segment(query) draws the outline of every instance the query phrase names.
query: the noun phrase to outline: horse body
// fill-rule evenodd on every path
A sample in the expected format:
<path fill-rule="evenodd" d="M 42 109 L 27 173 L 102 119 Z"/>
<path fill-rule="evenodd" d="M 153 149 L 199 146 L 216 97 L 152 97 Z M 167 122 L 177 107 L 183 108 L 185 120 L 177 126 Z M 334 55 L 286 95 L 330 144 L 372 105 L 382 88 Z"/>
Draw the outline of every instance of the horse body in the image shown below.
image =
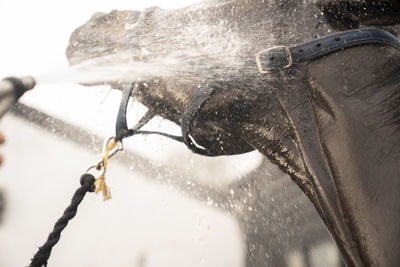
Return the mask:
<path fill-rule="evenodd" d="M 195 120 L 191 134 L 198 144 L 220 154 L 235 154 L 257 149 L 293 179 L 310 199 L 331 233 L 349 266 L 392 266 L 399 262 L 400 230 L 397 224 L 400 214 L 400 202 L 395 197 L 400 188 L 399 166 L 400 162 L 400 82 L 399 51 L 393 48 L 376 46 L 352 48 L 313 62 L 272 74 L 260 75 L 253 56 L 265 48 L 276 45 L 291 45 L 315 39 L 336 32 L 337 28 L 314 1 L 262 0 L 233 1 L 210 1 L 178 10 L 149 9 L 142 12 L 114 11 L 107 15 L 96 15 L 86 24 L 73 33 L 67 55 L 73 65 L 90 58 L 129 51 L 134 60 L 150 61 L 158 59 L 158 55 L 170 56 L 183 66 L 172 65 L 173 72 L 147 78 L 138 84 L 134 93 L 139 100 L 161 115 L 179 124 L 180 118 L 191 95 L 201 86 L 212 86 L 218 89 Z M 178 51 L 190 51 L 194 57 Z M 119 84 L 108 80 L 116 88 Z M 143 48 L 146 52 L 143 59 Z"/>

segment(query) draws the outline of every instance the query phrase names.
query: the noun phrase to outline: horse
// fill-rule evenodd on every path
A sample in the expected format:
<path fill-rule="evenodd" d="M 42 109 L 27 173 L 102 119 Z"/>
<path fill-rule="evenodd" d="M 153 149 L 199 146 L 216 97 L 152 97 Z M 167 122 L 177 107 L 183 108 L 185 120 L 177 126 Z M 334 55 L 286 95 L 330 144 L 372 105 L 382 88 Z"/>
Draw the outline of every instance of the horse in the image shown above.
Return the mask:
<path fill-rule="evenodd" d="M 347 266 L 396 266 L 400 261 L 400 202 L 397 197 L 400 189 L 400 51 L 398 47 L 385 44 L 360 45 L 340 50 L 311 61 L 297 64 L 289 64 L 280 70 L 264 71 L 257 64 L 256 55 L 268 48 L 278 46 L 284 51 L 295 44 L 304 43 L 348 29 L 382 29 L 396 35 L 400 16 L 400 4 L 396 1 L 387 0 L 378 3 L 374 1 L 211 0 L 174 10 L 166 10 L 155 7 L 141 11 L 117 11 L 96 14 L 85 24 L 73 32 L 66 53 L 71 66 L 98 59 L 106 65 L 116 54 L 123 55 L 128 62 L 154 68 L 149 74 L 131 74 L 135 84 L 132 95 L 155 113 L 180 125 L 188 105 L 199 88 L 212 88 L 212 93 L 201 106 L 191 122 L 190 136 L 200 146 L 215 155 L 232 155 L 258 150 L 292 179 L 311 201 L 336 243 Z M 104 80 L 116 89 L 123 89 L 123 83 L 113 80 Z"/>

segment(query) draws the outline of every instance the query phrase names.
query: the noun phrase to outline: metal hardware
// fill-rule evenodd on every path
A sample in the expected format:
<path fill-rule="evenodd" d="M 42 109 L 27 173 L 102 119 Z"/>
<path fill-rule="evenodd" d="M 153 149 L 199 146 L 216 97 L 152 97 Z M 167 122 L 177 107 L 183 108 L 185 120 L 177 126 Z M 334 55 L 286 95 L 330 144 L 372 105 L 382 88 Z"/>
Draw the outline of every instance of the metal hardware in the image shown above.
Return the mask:
<path fill-rule="evenodd" d="M 110 190 L 105 181 L 105 177 L 108 165 L 108 163 L 109 159 L 113 156 L 119 151 L 123 150 L 123 146 L 121 141 L 117 140 L 114 136 L 108 139 L 109 140 L 105 143 L 105 147 L 103 149 L 103 156 L 100 162 L 88 168 L 86 172 L 87 173 L 93 169 L 96 169 L 97 171 L 101 171 L 101 173 L 96 179 L 94 184 L 96 188 L 95 189 L 95 193 L 101 192 L 103 193 L 103 197 L 105 201 L 111 198 Z"/>
<path fill-rule="evenodd" d="M 288 64 L 282 67 L 283 69 L 288 68 L 293 64 L 293 60 L 292 57 L 291 52 L 288 46 L 276 46 L 269 48 L 262 51 L 256 54 L 256 58 L 258 69 L 261 74 L 266 74 L 272 72 L 270 71 L 278 70 L 274 68 L 271 68 L 264 70 L 262 65 L 261 58 L 262 54 L 270 52 L 271 50 L 278 49 L 284 49 L 288 60 Z"/>

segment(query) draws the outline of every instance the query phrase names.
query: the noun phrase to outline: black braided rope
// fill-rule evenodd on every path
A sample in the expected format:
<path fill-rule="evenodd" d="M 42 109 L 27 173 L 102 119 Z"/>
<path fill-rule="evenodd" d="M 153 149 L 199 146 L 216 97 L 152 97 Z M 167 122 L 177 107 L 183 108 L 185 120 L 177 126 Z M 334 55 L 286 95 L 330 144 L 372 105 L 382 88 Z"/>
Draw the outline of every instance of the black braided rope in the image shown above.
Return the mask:
<path fill-rule="evenodd" d="M 50 256 L 52 249 L 59 240 L 61 233 L 68 224 L 69 221 L 76 215 L 77 209 L 87 192 L 93 192 L 95 179 L 92 174 L 83 174 L 80 179 L 81 187 L 76 190 L 69 206 L 65 210 L 63 215 L 56 223 L 53 230 L 49 235 L 47 240 L 44 245 L 40 247 L 38 251 L 34 256 L 31 261 L 30 267 L 40 267 L 47 266 L 47 262 Z"/>

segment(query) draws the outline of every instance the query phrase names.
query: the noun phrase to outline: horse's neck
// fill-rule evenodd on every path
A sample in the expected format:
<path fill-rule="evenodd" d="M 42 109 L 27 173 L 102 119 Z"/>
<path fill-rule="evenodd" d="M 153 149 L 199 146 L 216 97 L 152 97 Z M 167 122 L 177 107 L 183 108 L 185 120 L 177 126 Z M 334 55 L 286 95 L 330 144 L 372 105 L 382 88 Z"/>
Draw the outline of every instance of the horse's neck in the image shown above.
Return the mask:
<path fill-rule="evenodd" d="M 395 266 L 400 260 L 398 252 L 400 236 L 400 230 L 398 226 L 400 205 L 397 200 L 400 189 L 400 178 L 398 170 L 400 159 L 400 88 L 399 83 L 400 70 L 397 63 L 400 59 L 400 52 L 390 47 L 367 46 L 345 50 L 337 55 L 329 56 L 325 59 L 310 64 L 310 75 L 312 79 L 314 102 L 321 143 L 324 148 L 325 158 L 332 174 L 332 181 L 335 185 L 336 193 L 349 227 L 352 231 L 357 248 L 366 265 L 387 266 Z"/>

